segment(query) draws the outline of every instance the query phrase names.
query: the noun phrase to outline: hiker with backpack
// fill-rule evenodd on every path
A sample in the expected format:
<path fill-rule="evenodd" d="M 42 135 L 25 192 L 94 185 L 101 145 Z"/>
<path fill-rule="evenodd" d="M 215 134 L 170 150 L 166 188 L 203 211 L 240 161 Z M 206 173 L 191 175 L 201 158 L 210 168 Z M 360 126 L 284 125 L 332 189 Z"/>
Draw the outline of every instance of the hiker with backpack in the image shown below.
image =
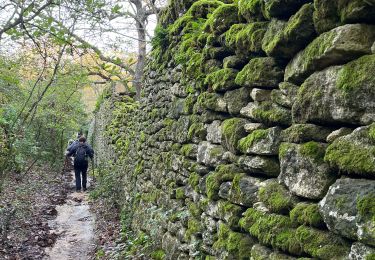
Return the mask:
<path fill-rule="evenodd" d="M 86 137 L 82 136 L 78 139 L 79 143 L 78 144 L 74 146 L 69 150 L 68 151 L 67 156 L 73 156 L 74 158 L 74 166 L 76 185 L 76 191 L 80 191 L 82 186 L 83 190 L 84 191 L 86 191 L 87 185 L 86 187 L 87 181 L 87 173 L 89 156 L 92 159 L 94 155 L 94 152 L 90 145 L 89 146 L 86 142 Z M 81 184 L 81 174 L 82 176 L 82 185 Z"/>

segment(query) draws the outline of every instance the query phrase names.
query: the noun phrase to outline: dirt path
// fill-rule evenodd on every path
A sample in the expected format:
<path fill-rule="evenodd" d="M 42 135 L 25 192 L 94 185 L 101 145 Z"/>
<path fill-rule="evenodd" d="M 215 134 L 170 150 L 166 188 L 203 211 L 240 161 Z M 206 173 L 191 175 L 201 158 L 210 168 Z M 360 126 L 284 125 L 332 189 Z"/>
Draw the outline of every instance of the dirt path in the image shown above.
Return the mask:
<path fill-rule="evenodd" d="M 79 259 L 81 260 L 90 259 L 89 255 L 93 250 L 95 246 L 94 241 L 94 223 L 95 219 L 94 215 L 90 212 L 88 200 L 88 193 L 82 193 L 74 192 L 69 194 L 65 204 L 56 207 L 57 213 L 56 219 L 52 220 L 48 223 L 52 230 L 51 232 L 57 233 L 58 237 L 53 247 L 51 248 L 47 248 L 45 252 L 47 256 L 43 259 L 48 260 L 60 260 Z M 71 183 L 72 191 L 74 187 L 74 183 Z"/>

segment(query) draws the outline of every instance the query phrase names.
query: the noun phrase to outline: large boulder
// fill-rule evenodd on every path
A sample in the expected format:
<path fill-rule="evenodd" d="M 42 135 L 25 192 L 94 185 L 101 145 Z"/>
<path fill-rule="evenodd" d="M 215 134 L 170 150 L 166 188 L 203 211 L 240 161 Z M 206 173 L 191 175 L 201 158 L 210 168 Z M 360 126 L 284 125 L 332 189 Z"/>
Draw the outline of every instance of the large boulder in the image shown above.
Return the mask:
<path fill-rule="evenodd" d="M 310 1 L 308 0 L 267 0 L 265 1 L 264 2 L 263 13 L 265 17 L 269 19 L 273 17 L 284 19 L 289 17 L 293 14 L 304 4 Z"/>
<path fill-rule="evenodd" d="M 263 49 L 269 56 L 278 57 L 289 59 L 293 57 L 296 53 L 305 47 L 313 38 L 315 34 L 314 24 L 312 18 L 314 9 L 312 3 L 305 5 L 293 16 L 286 22 L 279 20 L 273 19 L 269 25 L 266 33 L 263 39 L 262 46 Z"/>
<path fill-rule="evenodd" d="M 375 70 L 375 55 L 366 55 L 343 66 L 334 66 L 313 74 L 304 82 L 299 91 L 297 99 L 293 106 L 292 112 L 294 121 L 303 123 L 308 122 L 331 124 L 337 123 L 352 124 L 368 124 L 375 121 L 375 79 L 370 72 Z"/>
<path fill-rule="evenodd" d="M 311 141 L 303 144 L 281 143 L 279 154 L 280 162 L 280 171 L 279 180 L 287 186 L 291 192 L 299 196 L 310 199 L 319 199 L 323 198 L 330 185 L 334 182 L 336 176 L 332 172 L 328 164 L 323 161 L 326 147 L 324 144 Z"/>
<path fill-rule="evenodd" d="M 322 34 L 312 42 L 302 51 L 297 54 L 286 67 L 284 77 L 285 81 L 289 81 L 300 85 L 306 78 L 314 72 L 321 70 L 329 66 L 343 64 L 364 55 L 371 53 L 371 47 L 375 39 L 375 26 L 363 24 L 348 24 L 336 28 L 328 32 Z"/>
<path fill-rule="evenodd" d="M 375 246 L 375 180 L 342 178 L 336 181 L 330 188 L 323 200 L 319 204 L 321 213 L 325 222 L 330 230 L 340 235 L 354 240 L 358 240 L 369 245 Z"/>

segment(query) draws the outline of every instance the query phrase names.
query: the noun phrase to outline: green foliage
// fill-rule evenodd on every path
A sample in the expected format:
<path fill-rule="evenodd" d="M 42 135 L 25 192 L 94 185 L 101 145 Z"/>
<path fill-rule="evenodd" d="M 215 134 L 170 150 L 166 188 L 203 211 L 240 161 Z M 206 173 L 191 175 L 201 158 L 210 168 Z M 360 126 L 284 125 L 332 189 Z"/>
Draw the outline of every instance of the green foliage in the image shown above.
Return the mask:
<path fill-rule="evenodd" d="M 44 76 L 39 79 L 35 76 L 24 77 L 25 67 L 29 66 L 30 74 L 37 75 L 44 69 L 30 67 L 30 63 L 38 62 L 37 57 L 25 58 L 8 57 L 0 56 L 0 101 L 1 105 L 0 114 L 0 145 L 3 149 L 0 155 L 0 175 L 9 170 L 21 172 L 34 162 L 47 163 L 57 168 L 62 166 L 63 160 L 63 153 L 70 138 L 80 129 L 84 127 L 86 116 L 81 100 L 81 93 L 76 90 L 83 87 L 87 81 L 86 73 L 79 66 L 68 61 L 64 61 L 64 65 L 55 76 L 55 80 L 49 83 L 52 73 L 51 68 L 55 65 L 48 62 Z"/>
<path fill-rule="evenodd" d="M 159 25 L 157 25 L 154 32 L 154 36 L 151 41 L 151 42 L 153 49 L 160 48 L 161 50 L 165 50 L 168 47 L 169 43 L 169 34 L 168 30 L 164 28 Z"/>

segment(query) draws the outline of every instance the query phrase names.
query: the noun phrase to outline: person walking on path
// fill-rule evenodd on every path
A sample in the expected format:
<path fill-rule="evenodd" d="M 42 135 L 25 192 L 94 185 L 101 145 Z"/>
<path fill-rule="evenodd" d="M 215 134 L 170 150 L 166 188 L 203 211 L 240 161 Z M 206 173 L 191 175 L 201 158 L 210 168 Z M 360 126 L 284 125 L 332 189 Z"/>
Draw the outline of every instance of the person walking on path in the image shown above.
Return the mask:
<path fill-rule="evenodd" d="M 76 191 L 80 191 L 82 186 L 84 192 L 87 188 L 87 176 L 88 162 L 89 156 L 92 160 L 94 155 L 94 151 L 91 147 L 91 146 L 86 143 L 86 139 L 83 135 L 79 139 L 79 144 L 78 144 L 74 146 L 69 150 L 68 151 L 67 156 L 74 156 L 74 166 L 76 185 Z M 81 182 L 81 175 L 82 177 L 82 185 Z"/>

